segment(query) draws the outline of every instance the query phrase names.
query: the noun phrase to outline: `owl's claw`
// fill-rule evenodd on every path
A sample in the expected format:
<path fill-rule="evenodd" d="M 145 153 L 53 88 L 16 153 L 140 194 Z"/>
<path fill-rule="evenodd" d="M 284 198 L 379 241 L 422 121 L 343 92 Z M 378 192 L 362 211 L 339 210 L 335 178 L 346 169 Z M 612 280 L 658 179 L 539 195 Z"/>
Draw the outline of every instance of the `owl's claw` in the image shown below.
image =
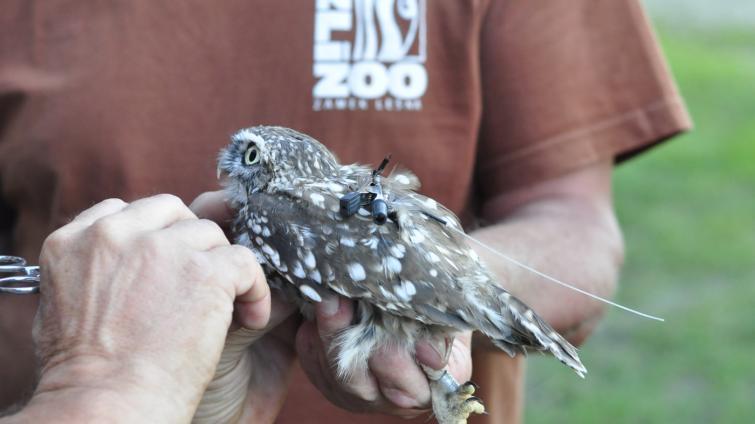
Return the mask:
<path fill-rule="evenodd" d="M 486 412 L 485 407 L 481 399 L 475 396 L 471 396 L 462 402 L 462 408 L 465 412 L 464 421 L 462 422 L 466 422 L 466 418 L 472 413 L 477 414 L 485 414 Z"/>
<path fill-rule="evenodd" d="M 460 390 L 466 393 L 472 394 L 476 392 L 475 391 L 479 389 L 479 386 L 475 383 L 471 381 L 469 381 L 460 386 Z"/>
<path fill-rule="evenodd" d="M 433 411 L 436 418 L 439 424 L 466 424 L 470 414 L 486 414 L 484 405 L 481 399 L 473 395 L 478 388 L 476 384 L 470 381 L 460 385 L 456 382 L 450 374 L 444 371 L 441 376 L 435 380 L 429 375 L 432 395 Z"/>

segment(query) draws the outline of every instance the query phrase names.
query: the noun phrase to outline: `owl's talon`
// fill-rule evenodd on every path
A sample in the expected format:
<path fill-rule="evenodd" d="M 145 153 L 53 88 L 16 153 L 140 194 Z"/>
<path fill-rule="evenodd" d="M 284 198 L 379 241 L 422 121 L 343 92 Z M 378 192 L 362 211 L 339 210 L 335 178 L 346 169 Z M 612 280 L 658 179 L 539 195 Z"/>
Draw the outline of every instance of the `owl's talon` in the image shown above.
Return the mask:
<path fill-rule="evenodd" d="M 479 414 L 483 414 L 486 412 L 484 404 L 481 399 L 475 396 L 472 396 L 463 401 L 463 408 L 467 410 L 467 416 L 472 413 Z"/>
<path fill-rule="evenodd" d="M 477 390 L 481 387 L 472 381 L 469 381 L 464 384 L 466 385 L 470 385 L 472 386 Z"/>
<path fill-rule="evenodd" d="M 433 410 L 439 424 L 463 424 L 467 423 L 467 418 L 472 414 L 486 414 L 485 407 L 481 399 L 472 395 L 479 387 L 474 383 L 470 381 L 460 385 L 446 371 L 441 377 L 436 380 L 431 380 L 431 385 L 433 405 Z"/>
<path fill-rule="evenodd" d="M 473 382 L 469 381 L 460 386 L 460 392 L 464 393 L 468 393 L 470 395 L 474 394 L 477 389 L 478 391 L 479 387 L 479 386 Z"/>

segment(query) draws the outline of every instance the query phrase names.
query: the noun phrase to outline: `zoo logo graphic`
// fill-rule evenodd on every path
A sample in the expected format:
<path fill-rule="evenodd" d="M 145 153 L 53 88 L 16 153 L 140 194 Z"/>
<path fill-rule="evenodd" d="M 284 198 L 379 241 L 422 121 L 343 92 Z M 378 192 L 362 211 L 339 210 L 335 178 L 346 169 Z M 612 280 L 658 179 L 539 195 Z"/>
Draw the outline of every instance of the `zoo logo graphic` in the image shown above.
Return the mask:
<path fill-rule="evenodd" d="M 418 110 L 422 108 L 422 98 L 428 87 L 428 77 L 425 65 L 427 53 L 426 18 L 426 0 L 317 0 L 316 4 L 314 32 L 314 55 L 313 74 L 316 81 L 312 91 L 314 111 L 331 110 L 377 110 L 381 111 Z"/>

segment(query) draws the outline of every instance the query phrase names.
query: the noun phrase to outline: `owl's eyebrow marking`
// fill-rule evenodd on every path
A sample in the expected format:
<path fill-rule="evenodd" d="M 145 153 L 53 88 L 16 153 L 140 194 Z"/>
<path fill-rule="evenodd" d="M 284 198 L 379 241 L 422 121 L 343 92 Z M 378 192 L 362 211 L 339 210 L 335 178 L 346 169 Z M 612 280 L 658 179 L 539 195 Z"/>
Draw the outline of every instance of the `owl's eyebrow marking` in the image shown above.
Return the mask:
<path fill-rule="evenodd" d="M 535 269 L 521 262 L 510 256 L 503 253 L 487 244 L 452 226 L 444 219 L 426 211 L 422 210 L 421 213 L 430 218 L 447 227 L 490 252 L 501 258 L 537 275 L 547 280 L 584 295 L 594 299 L 642 317 L 662 322 L 666 321 L 665 319 L 652 315 L 641 312 L 614 302 L 584 290 Z"/>

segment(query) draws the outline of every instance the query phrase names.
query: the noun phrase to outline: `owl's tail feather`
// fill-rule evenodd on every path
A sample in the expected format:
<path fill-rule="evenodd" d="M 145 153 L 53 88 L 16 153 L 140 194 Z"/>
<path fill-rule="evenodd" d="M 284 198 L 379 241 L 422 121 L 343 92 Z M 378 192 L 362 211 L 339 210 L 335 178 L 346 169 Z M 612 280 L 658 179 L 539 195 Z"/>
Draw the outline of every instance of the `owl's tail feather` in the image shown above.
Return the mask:
<path fill-rule="evenodd" d="M 528 306 L 502 290 L 501 296 L 507 305 L 503 313 L 504 328 L 499 328 L 498 337 L 492 336 L 493 343 L 511 356 L 520 353 L 526 354 L 528 350 L 547 351 L 554 355 L 559 361 L 573 369 L 580 377 L 584 378 L 587 371 L 579 358 L 577 349 L 566 340 L 532 310 Z"/>

